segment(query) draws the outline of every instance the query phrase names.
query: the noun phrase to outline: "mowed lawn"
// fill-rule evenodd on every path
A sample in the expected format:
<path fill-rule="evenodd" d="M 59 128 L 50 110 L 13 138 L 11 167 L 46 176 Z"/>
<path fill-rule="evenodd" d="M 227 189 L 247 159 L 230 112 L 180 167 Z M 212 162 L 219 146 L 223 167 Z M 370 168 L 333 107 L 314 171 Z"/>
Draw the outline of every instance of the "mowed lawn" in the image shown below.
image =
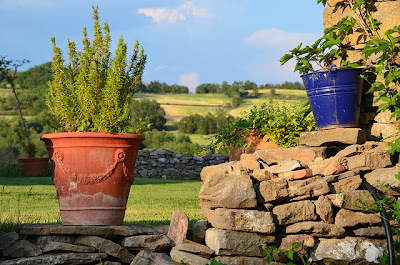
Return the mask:
<path fill-rule="evenodd" d="M 150 225 L 162 225 L 169 224 L 172 212 L 177 211 L 181 211 L 186 213 L 190 220 L 190 225 L 193 226 L 196 221 L 204 218 L 200 209 L 198 196 L 202 181 L 180 181 L 148 179 L 142 179 L 136 178 L 131 190 L 125 216 L 124 223 L 138 223 Z M 55 188 L 52 184 L 51 178 L 47 177 L 43 178 L 16 178 L 0 177 L 0 229 L 5 230 L 11 229 L 18 225 L 28 223 L 54 224 L 60 221 L 60 216 L 58 208 L 58 202 Z"/>

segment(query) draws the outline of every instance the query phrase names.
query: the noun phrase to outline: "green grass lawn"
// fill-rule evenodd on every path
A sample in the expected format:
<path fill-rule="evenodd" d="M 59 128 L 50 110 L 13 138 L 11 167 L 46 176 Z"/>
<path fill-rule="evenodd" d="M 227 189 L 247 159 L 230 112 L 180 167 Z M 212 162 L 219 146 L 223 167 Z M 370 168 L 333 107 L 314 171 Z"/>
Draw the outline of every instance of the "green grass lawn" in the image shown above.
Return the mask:
<path fill-rule="evenodd" d="M 124 223 L 138 223 L 150 225 L 160 225 L 169 224 L 172 212 L 177 211 L 181 211 L 186 213 L 190 220 L 190 225 L 193 226 L 196 221 L 204 218 L 200 209 L 198 196 L 202 181 L 180 181 L 148 179 L 142 179 L 136 178 L 134 184 L 131 188 L 125 216 Z M 19 225 L 29 223 L 54 224 L 61 221 L 58 208 L 58 202 L 55 188 L 52 184 L 51 178 L 18 178 L 0 177 L 0 230 L 9 231 Z"/>

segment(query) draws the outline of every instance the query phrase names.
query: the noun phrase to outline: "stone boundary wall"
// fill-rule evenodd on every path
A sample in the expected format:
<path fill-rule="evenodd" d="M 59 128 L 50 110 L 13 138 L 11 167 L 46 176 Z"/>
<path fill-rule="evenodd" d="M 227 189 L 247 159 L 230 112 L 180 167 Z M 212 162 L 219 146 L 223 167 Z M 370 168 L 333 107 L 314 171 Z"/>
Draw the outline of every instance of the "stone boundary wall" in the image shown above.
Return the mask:
<path fill-rule="evenodd" d="M 375 102 L 378 96 L 378 91 L 371 94 L 363 95 L 361 104 L 360 123 L 361 128 L 369 135 L 379 137 L 381 133 L 386 142 L 390 142 L 397 138 L 392 136 L 399 131 L 399 125 L 394 118 L 390 118 L 392 113 L 388 110 L 382 113 L 376 114 L 378 106 L 385 102 Z M 380 0 L 376 2 L 377 11 L 373 13 L 373 16 L 381 22 L 379 33 L 381 37 L 385 35 L 383 34 L 389 29 L 400 24 L 400 0 Z M 368 40 L 364 38 L 359 38 L 360 36 L 357 32 L 348 36 L 345 40 L 349 42 L 346 61 L 353 63 L 365 64 L 361 52 Z M 323 24 L 325 29 L 332 26 L 345 16 L 352 15 L 348 9 L 344 12 L 336 6 L 342 0 L 328 0 L 327 2 L 329 6 L 324 9 L 323 18 Z M 373 77 L 370 82 L 383 81 L 383 77 Z M 369 63 L 373 65 L 378 57 L 376 56 L 371 56 Z M 370 87 L 368 83 L 364 81 L 364 92 L 368 91 Z M 334 63 L 340 66 L 340 61 Z M 399 86 L 396 90 L 400 90 Z"/>
<path fill-rule="evenodd" d="M 288 148 L 270 148 L 257 150 L 254 154 L 241 154 L 241 160 L 204 168 L 201 174 L 203 182 L 199 196 L 203 214 L 211 225 L 205 232 L 205 245 L 214 251 L 215 258 L 225 264 L 267 264 L 261 247 L 265 242 L 269 247 L 290 248 L 292 242 L 301 242 L 302 246 L 298 251 L 309 254 L 314 264 L 370 264 L 379 263 L 380 258 L 387 252 L 387 246 L 384 228 L 378 215 L 371 212 L 363 212 L 364 206 L 371 206 L 374 202 L 370 193 L 363 188 L 363 181 L 370 183 L 379 193 L 396 198 L 400 197 L 400 182 L 395 180 L 395 175 L 400 169 L 393 164 L 398 159 L 385 153 L 389 148 L 387 143 L 366 141 L 363 131 L 357 128 L 348 128 L 309 132 L 302 135 L 300 141 L 303 146 Z M 276 262 L 289 262 L 277 255 L 273 257 Z M 391 226 L 400 226 L 394 219 L 390 217 Z M 391 184 L 388 188 L 385 183 Z"/>
<path fill-rule="evenodd" d="M 200 179 L 200 173 L 203 167 L 221 164 L 226 162 L 230 159 L 228 154 L 218 154 L 210 153 L 204 156 L 194 156 L 187 154 L 178 154 L 168 150 L 161 149 L 159 150 L 152 148 L 153 149 L 139 150 L 134 173 L 135 177 L 146 178 L 157 178 L 179 180 L 181 179 L 188 180 Z"/>

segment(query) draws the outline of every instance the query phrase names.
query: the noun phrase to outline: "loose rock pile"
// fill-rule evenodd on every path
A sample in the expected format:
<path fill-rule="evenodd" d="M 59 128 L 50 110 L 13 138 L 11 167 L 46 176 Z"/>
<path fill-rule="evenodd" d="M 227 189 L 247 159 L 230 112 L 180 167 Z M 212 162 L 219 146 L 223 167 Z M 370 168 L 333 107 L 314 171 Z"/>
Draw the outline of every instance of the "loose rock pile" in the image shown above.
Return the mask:
<path fill-rule="evenodd" d="M 180 179 L 191 180 L 200 178 L 200 173 L 203 167 L 220 164 L 229 161 L 229 155 L 223 154 L 216 154 L 210 153 L 204 156 L 194 156 L 186 154 L 178 154 L 168 150 L 161 149 L 159 150 L 152 148 L 153 149 L 139 150 L 134 173 L 135 177 L 148 178 L 158 178 L 179 180 Z"/>
<path fill-rule="evenodd" d="M 367 181 L 379 191 L 387 195 L 396 197 L 400 195 L 400 183 L 394 179 L 399 168 L 393 166 L 394 158 L 386 153 L 389 148 L 385 142 L 365 142 L 365 137 L 360 129 L 354 128 L 311 132 L 303 134 L 300 141 L 304 146 L 289 148 L 277 148 L 261 149 L 252 154 L 243 154 L 240 161 L 204 168 L 200 176 L 204 183 L 200 191 L 200 201 L 203 213 L 212 226 L 206 231 L 205 244 L 215 252 L 216 259 L 226 264 L 266 264 L 261 252 L 263 243 L 281 248 L 290 248 L 291 244 L 296 241 L 302 243 L 303 252 L 307 251 L 317 264 L 366 264 L 377 263 L 387 250 L 384 228 L 378 215 L 361 211 L 367 206 L 373 205 L 374 201 L 369 192 L 363 189 L 363 181 Z M 275 261 L 286 262 L 277 256 Z M 398 225 L 393 220 L 391 225 Z"/>

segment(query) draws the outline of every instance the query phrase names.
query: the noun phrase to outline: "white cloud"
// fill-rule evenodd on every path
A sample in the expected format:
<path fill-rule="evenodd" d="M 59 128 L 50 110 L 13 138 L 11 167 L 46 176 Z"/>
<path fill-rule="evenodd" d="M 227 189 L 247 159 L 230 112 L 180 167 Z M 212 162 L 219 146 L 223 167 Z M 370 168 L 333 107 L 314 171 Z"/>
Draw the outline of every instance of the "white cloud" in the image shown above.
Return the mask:
<path fill-rule="evenodd" d="M 307 45 L 311 44 L 320 37 L 314 34 L 305 32 L 306 33 L 293 33 L 274 28 L 271 29 L 267 29 L 259 30 L 255 32 L 245 40 L 246 43 L 259 46 L 281 46 L 292 48 L 296 46 L 300 43 Z"/>
<path fill-rule="evenodd" d="M 207 8 L 201 8 L 197 7 L 190 1 L 184 3 L 180 6 L 174 9 L 170 8 L 144 8 L 138 9 L 138 13 L 147 16 L 151 17 L 155 23 L 167 22 L 168 23 L 173 24 L 179 21 L 185 21 L 190 17 L 194 17 L 207 18 L 211 16 Z"/>
<path fill-rule="evenodd" d="M 198 78 L 198 74 L 195 72 L 189 72 L 191 73 L 183 74 L 179 77 L 179 80 L 180 84 L 185 86 L 188 87 L 190 92 L 193 93 L 194 93 L 196 88 L 199 84 Z"/>

